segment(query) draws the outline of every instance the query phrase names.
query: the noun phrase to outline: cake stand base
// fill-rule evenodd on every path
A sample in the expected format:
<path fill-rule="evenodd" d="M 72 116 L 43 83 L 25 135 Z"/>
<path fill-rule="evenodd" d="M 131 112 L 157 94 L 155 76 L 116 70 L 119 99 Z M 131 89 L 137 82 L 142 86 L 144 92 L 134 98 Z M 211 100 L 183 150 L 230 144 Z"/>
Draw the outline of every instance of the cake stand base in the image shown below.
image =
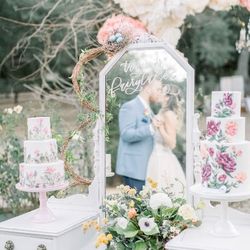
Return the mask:
<path fill-rule="evenodd" d="M 217 201 L 221 203 L 221 213 L 220 218 L 212 227 L 209 231 L 213 236 L 220 237 L 235 237 L 240 235 L 240 233 L 229 219 L 228 216 L 228 202 L 239 201 L 241 201 L 250 198 L 250 192 L 238 193 L 228 193 L 216 192 L 216 190 L 211 190 L 204 188 L 201 184 L 198 184 L 191 186 L 190 191 L 192 194 L 198 197 L 208 200 L 213 201 Z"/>
<path fill-rule="evenodd" d="M 70 183 L 66 182 L 65 183 L 59 186 L 56 186 L 48 188 L 33 188 L 31 189 L 22 187 L 19 183 L 18 185 L 17 183 L 16 188 L 22 191 L 31 192 L 39 192 L 39 201 L 40 205 L 37 211 L 33 216 L 31 219 L 32 222 L 37 223 L 47 223 L 52 222 L 56 220 L 56 218 L 52 212 L 50 210 L 47 205 L 47 197 L 46 193 L 47 191 L 51 191 L 60 190 L 66 188 L 69 184 Z"/>

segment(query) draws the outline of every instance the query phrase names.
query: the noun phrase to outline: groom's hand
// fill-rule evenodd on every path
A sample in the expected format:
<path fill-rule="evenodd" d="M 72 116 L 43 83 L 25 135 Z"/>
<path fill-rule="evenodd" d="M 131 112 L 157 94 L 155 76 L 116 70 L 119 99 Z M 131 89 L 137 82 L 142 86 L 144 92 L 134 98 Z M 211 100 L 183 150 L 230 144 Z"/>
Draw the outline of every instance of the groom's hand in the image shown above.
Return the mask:
<path fill-rule="evenodd" d="M 162 126 L 162 122 L 163 121 L 159 120 L 160 119 L 155 117 L 152 119 L 152 123 L 155 128 L 158 128 Z"/>

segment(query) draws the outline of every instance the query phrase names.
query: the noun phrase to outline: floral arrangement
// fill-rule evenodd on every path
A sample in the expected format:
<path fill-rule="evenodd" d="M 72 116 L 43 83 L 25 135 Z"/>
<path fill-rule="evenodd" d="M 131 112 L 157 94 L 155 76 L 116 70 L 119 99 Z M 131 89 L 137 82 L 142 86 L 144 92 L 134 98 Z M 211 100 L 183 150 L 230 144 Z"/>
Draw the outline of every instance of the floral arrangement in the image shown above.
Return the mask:
<path fill-rule="evenodd" d="M 157 183 L 151 179 L 149 179 L 150 187 L 146 187 L 138 194 L 135 189 L 122 185 L 118 187 L 120 193 L 109 195 L 107 198 L 102 210 L 107 214 L 104 223 L 98 223 L 95 221 L 85 223 L 83 226 L 84 231 L 92 227 L 99 231 L 102 230 L 102 233 L 97 237 L 96 247 L 103 245 L 107 245 L 107 249 L 133 249 L 137 250 L 154 249 L 164 249 L 166 242 L 173 238 L 186 228 L 200 225 L 200 222 L 193 207 L 187 204 L 183 198 L 174 198 L 164 190 L 157 189 Z"/>
<path fill-rule="evenodd" d="M 232 6 L 240 5 L 250 10 L 250 0 L 202 0 L 198 1 L 194 0 L 167 0 L 163 1 L 143 0 L 136 1 L 132 0 L 114 0 L 115 3 L 119 4 L 125 13 L 133 17 L 138 17 L 143 23 L 147 25 L 147 29 L 155 35 L 160 38 L 170 43 L 175 47 L 181 35 L 180 27 L 184 22 L 185 18 L 189 15 L 193 15 L 201 12 L 207 7 L 217 11 L 229 10 Z"/>
<path fill-rule="evenodd" d="M 236 106 L 235 102 L 233 100 L 233 94 L 231 93 L 224 93 L 223 99 L 218 102 L 215 106 L 214 113 L 216 114 L 213 116 L 218 117 L 228 117 L 234 115 Z"/>
<path fill-rule="evenodd" d="M 234 147 L 215 145 L 215 148 L 211 146 L 205 147 L 202 143 L 202 150 L 201 154 L 203 159 L 202 176 L 202 183 L 210 188 L 218 189 L 224 192 L 228 193 L 234 188 L 238 188 L 240 184 L 246 180 L 247 176 L 245 172 L 241 171 L 238 172 L 236 167 L 237 165 L 237 159 L 242 156 L 243 153 L 242 150 L 237 149 Z"/>

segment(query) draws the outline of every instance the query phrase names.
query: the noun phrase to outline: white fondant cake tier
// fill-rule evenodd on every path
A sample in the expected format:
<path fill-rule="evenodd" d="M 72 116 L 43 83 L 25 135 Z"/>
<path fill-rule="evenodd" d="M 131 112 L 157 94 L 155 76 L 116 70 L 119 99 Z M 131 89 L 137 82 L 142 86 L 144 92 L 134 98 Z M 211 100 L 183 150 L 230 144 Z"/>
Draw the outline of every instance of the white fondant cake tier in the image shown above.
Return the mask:
<path fill-rule="evenodd" d="M 241 142 L 245 140 L 245 118 L 243 117 L 236 118 L 232 117 L 223 118 L 211 117 L 207 117 L 206 120 L 206 130 L 207 140 L 213 142 Z"/>
<path fill-rule="evenodd" d="M 48 117 L 34 117 L 32 118 L 28 118 L 27 122 L 28 128 L 28 139 L 31 140 L 43 140 L 50 139 L 52 138 L 51 131 L 50 122 L 50 118 Z"/>
<path fill-rule="evenodd" d="M 59 161 L 51 163 L 39 164 L 31 164 L 21 163 L 19 166 L 19 173 L 20 179 L 19 183 L 21 187 L 26 188 L 49 188 L 63 184 L 65 180 L 64 177 L 64 165 L 63 161 L 59 160 Z"/>
<path fill-rule="evenodd" d="M 250 160 L 249 162 L 250 154 L 250 142 L 246 141 L 237 143 L 219 143 L 206 141 L 202 141 L 201 144 L 202 170 L 202 183 L 204 187 L 215 189 L 226 192 L 240 192 L 245 191 L 250 189 Z"/>
<path fill-rule="evenodd" d="M 216 117 L 240 117 L 241 105 L 241 92 L 235 91 L 216 91 L 212 92 L 212 101 L 211 112 L 211 116 Z"/>
<path fill-rule="evenodd" d="M 40 140 L 42 141 L 28 140 L 24 141 L 24 162 L 27 163 L 38 163 L 36 164 L 43 163 L 55 162 L 58 160 L 57 153 L 58 153 L 57 148 L 57 143 L 55 139 L 50 139 L 48 140 Z"/>

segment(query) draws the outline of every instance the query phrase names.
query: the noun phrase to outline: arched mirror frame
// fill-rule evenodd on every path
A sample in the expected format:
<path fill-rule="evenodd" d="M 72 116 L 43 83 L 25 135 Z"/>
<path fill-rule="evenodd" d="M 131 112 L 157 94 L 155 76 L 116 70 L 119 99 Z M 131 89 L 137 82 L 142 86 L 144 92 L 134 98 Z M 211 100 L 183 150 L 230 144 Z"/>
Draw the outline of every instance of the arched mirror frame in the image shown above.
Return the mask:
<path fill-rule="evenodd" d="M 108 73 L 123 55 L 127 52 L 131 50 L 140 49 L 163 49 L 172 56 L 181 67 L 185 70 L 187 74 L 186 91 L 186 171 L 187 189 L 192 185 L 194 181 L 193 172 L 193 143 L 192 139 L 193 135 L 193 128 L 194 106 L 194 70 L 188 63 L 185 58 L 178 54 L 178 52 L 167 43 L 156 43 L 142 43 L 132 44 L 126 47 L 115 55 L 105 66 L 100 73 L 99 78 L 99 109 L 101 114 L 99 132 L 99 151 L 100 155 L 98 172 L 100 184 L 100 197 L 101 201 L 105 196 L 106 180 L 105 182 L 106 177 L 105 170 L 106 172 L 105 145 L 105 115 L 106 93 L 106 83 L 105 78 Z M 191 203 L 191 196 L 188 192 L 187 200 Z"/>

